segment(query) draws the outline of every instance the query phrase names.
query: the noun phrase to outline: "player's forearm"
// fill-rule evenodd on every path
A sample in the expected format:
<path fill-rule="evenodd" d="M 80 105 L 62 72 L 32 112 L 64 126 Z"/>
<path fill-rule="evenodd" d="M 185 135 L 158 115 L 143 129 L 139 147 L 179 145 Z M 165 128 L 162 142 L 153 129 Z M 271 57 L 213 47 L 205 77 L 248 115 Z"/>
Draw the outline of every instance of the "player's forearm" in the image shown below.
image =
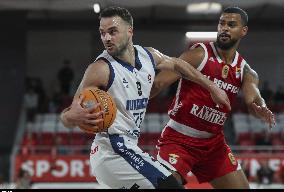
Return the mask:
<path fill-rule="evenodd" d="M 172 85 L 172 81 L 167 81 L 169 80 L 162 77 L 164 76 L 161 76 L 158 74 L 154 81 L 153 85 L 151 89 L 150 95 L 150 99 L 156 96 L 163 90 L 169 86 L 171 83 Z"/>
<path fill-rule="evenodd" d="M 162 86 L 161 86 L 157 83 L 154 82 L 150 93 L 150 99 L 156 96 L 161 92 L 162 88 Z"/>
<path fill-rule="evenodd" d="M 60 115 L 60 119 L 64 126 L 64 127 L 68 128 L 72 128 L 76 127 L 76 125 L 70 122 L 70 118 L 69 120 L 67 112 L 71 109 L 70 108 L 72 107 L 67 107 L 69 108 L 66 108 L 62 111 Z"/>
<path fill-rule="evenodd" d="M 179 72 L 183 78 L 188 79 L 200 85 L 204 88 L 211 92 L 216 86 L 213 82 L 206 78 L 202 73 L 197 70 L 191 65 L 181 59 L 177 58 L 176 58 L 177 59 L 176 61 L 175 70 Z"/>
<path fill-rule="evenodd" d="M 252 107 L 252 103 L 254 103 L 259 106 L 264 107 L 266 107 L 266 105 L 265 101 L 262 97 L 258 96 L 251 101 L 252 102 L 247 102 L 247 107 L 250 114 L 258 118 L 260 118 L 260 117 L 255 111 Z"/>

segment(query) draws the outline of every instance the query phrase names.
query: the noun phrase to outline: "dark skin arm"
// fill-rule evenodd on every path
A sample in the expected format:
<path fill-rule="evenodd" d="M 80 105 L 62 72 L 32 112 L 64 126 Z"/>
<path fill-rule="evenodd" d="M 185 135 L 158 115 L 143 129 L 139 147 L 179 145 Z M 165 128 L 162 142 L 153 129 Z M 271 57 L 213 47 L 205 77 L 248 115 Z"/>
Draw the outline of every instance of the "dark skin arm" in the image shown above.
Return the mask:
<path fill-rule="evenodd" d="M 260 92 L 258 88 L 259 82 L 258 74 L 247 64 L 244 67 L 243 74 L 243 78 L 242 91 L 244 94 L 244 99 L 250 113 L 256 117 L 262 120 L 268 124 L 271 129 L 275 124 L 275 121 L 273 113 L 267 108 L 265 101 L 260 94 Z"/>
<path fill-rule="evenodd" d="M 202 61 L 204 57 L 205 53 L 203 48 L 197 46 L 197 48 L 186 50 L 180 57 L 175 59 L 176 65 L 174 70 L 171 70 L 177 74 L 177 75 L 168 72 L 168 70 L 162 72 L 155 77 L 154 88 L 151 92 L 151 96 L 157 95 L 160 91 L 168 86 L 181 77 L 192 81 L 200 85 L 204 88 L 210 92 L 211 97 L 215 103 L 221 107 L 225 106 L 229 110 L 231 110 L 230 102 L 228 98 L 226 93 L 215 85 L 212 81 L 208 80 L 203 74 L 196 70 Z M 161 65 L 162 67 L 158 66 L 156 67 L 164 70 L 163 66 L 168 62 L 163 61 Z M 156 54 L 151 53 L 154 55 L 154 59 Z"/>
<path fill-rule="evenodd" d="M 211 97 L 215 103 L 221 107 L 225 106 L 229 111 L 231 109 L 230 104 L 230 102 L 225 91 L 221 89 L 214 83 L 208 79 L 199 71 L 195 69 L 192 65 L 180 58 L 176 58 L 167 56 L 152 48 L 147 48 L 152 54 L 155 62 L 156 64 L 157 69 L 175 72 L 177 75 L 185 79 L 187 79 L 194 82 L 198 84 L 210 92 L 211 96 Z M 164 79 L 160 78 L 160 83 L 159 81 L 160 86 L 159 90 L 163 89 L 165 84 L 166 85 L 170 85 L 172 80 L 176 78 L 172 76 L 171 77 L 170 81 L 167 81 L 170 79 Z M 190 57 L 194 62 L 194 59 L 197 54 L 192 54 L 195 56 Z M 188 55 L 186 54 L 181 57 L 185 59 Z M 162 83 L 165 82 L 167 83 Z"/>

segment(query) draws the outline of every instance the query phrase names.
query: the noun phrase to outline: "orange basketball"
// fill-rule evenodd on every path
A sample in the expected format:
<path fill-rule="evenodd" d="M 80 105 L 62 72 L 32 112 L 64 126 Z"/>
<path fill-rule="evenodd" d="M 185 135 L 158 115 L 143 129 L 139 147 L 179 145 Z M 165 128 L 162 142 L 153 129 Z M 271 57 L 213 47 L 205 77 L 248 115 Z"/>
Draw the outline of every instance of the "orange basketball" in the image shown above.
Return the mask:
<path fill-rule="evenodd" d="M 104 121 L 100 122 L 97 129 L 94 129 L 94 128 L 90 126 L 84 125 L 79 126 L 79 128 L 88 133 L 90 133 L 95 134 L 99 132 L 106 131 L 112 124 L 113 123 L 116 116 L 116 112 L 117 110 L 116 105 L 112 97 L 106 92 L 102 90 L 95 88 L 86 88 L 81 92 L 79 97 L 83 96 L 84 94 L 84 98 L 82 102 L 82 107 L 87 108 L 91 107 L 96 103 L 100 103 L 100 106 L 95 109 L 94 113 L 104 110 L 106 112 L 100 116 Z"/>

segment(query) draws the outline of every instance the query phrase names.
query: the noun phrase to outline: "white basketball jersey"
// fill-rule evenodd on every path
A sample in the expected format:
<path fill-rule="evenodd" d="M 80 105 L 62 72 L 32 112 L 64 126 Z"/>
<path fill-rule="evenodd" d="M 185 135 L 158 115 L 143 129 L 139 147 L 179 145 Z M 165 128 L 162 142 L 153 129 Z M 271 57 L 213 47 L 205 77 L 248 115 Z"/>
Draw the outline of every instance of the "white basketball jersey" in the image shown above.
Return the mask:
<path fill-rule="evenodd" d="M 108 54 L 106 49 L 102 54 L 98 56 L 96 60 L 101 59 L 108 63 L 110 70 L 110 74 L 108 86 L 106 91 L 111 95 L 115 102 L 117 107 L 117 112 L 116 117 L 112 125 L 108 130 L 108 134 L 121 134 L 130 136 L 136 138 L 138 138 L 140 134 L 140 126 L 143 120 L 145 115 L 151 89 L 154 80 L 155 74 L 155 64 L 151 53 L 147 50 L 141 46 L 135 45 L 135 67 Z"/>

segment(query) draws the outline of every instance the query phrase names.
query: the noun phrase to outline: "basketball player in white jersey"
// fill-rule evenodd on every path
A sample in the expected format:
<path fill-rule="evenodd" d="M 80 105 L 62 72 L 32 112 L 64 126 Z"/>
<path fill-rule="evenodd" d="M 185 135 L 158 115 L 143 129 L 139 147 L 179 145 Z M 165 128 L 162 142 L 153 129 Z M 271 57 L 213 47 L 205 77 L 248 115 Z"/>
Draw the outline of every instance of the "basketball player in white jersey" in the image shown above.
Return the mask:
<path fill-rule="evenodd" d="M 199 84 L 210 92 L 214 101 L 218 104 L 230 108 L 227 96 L 224 91 L 220 89 L 189 64 L 178 58 L 172 58 L 165 55 L 152 48 L 144 48 L 137 45 L 133 45 L 132 39 L 133 33 L 133 20 L 131 15 L 126 9 L 118 7 L 110 7 L 101 12 L 99 29 L 102 41 L 106 50 L 102 54 L 97 57 L 96 61 L 89 66 L 86 71 L 79 87 L 70 106 L 61 113 L 61 120 L 66 127 L 74 127 L 87 124 L 95 127 L 98 122 L 103 121 L 98 117 L 104 112 L 91 113 L 98 105 L 90 109 L 85 109 L 81 107 L 82 98 L 77 97 L 81 90 L 87 87 L 97 87 L 110 93 L 115 101 L 117 108 L 117 113 L 115 121 L 107 131 L 96 134 L 91 148 L 90 161 L 92 173 L 96 176 L 97 181 L 104 186 L 111 188 L 123 188 L 127 189 L 146 188 L 150 189 L 157 188 L 184 188 L 175 178 L 169 170 L 140 149 L 137 145 L 138 138 L 140 133 L 140 126 L 145 114 L 149 96 L 155 75 L 155 68 L 175 71 L 183 77 Z"/>

